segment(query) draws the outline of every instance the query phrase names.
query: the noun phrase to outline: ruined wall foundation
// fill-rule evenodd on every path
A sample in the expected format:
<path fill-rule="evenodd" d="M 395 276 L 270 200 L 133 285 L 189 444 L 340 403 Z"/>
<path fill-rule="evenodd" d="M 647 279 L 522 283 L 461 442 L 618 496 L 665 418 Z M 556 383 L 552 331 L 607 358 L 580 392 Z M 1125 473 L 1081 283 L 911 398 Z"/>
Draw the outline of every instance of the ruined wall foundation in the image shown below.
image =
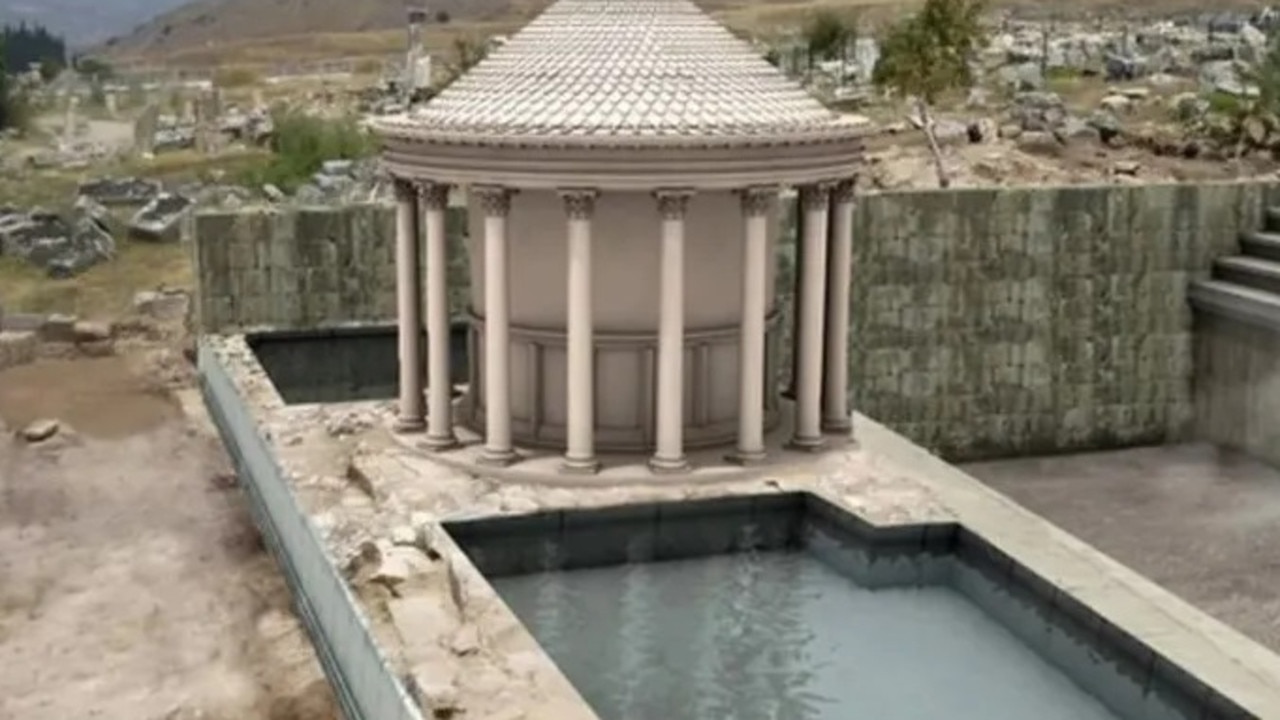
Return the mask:
<path fill-rule="evenodd" d="M 855 221 L 850 378 L 855 408 L 950 459 L 961 460 L 1160 443 L 1185 439 L 1194 431 L 1192 316 L 1186 300 L 1187 281 L 1206 276 L 1214 258 L 1235 251 L 1239 231 L 1256 227 L 1268 202 L 1280 201 L 1280 184 L 1243 183 L 994 189 L 881 193 L 861 197 Z M 200 328 L 206 333 L 391 322 L 394 317 L 394 216 L 389 205 L 359 205 L 344 208 L 203 213 L 196 220 Z M 468 274 L 461 242 L 450 267 L 454 312 L 464 310 Z M 790 249 L 784 243 L 778 290 L 790 297 Z M 451 234 L 462 233 L 466 222 L 459 209 L 451 218 Z"/>

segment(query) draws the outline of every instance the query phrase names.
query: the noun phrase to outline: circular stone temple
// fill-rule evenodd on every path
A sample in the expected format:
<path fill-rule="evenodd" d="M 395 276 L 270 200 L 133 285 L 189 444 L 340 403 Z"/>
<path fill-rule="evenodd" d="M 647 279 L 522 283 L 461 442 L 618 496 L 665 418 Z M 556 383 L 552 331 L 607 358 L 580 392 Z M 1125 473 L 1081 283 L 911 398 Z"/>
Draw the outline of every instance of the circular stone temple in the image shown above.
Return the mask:
<path fill-rule="evenodd" d="M 565 472 L 595 472 L 601 453 L 647 453 L 655 473 L 687 470 L 686 449 L 724 446 L 744 464 L 764 459 L 766 433 L 781 421 L 776 381 L 782 322 L 774 302 L 779 191 L 796 187 L 803 215 L 792 445 L 801 449 L 821 448 L 824 430 L 847 431 L 847 330 L 853 179 L 861 161 L 864 125 L 828 109 L 688 0 L 559 0 L 456 82 L 417 110 L 377 120 L 384 169 L 395 179 L 398 203 L 398 282 L 401 366 L 400 429 L 425 433 L 424 446 L 441 449 L 455 445 L 456 421 L 483 437 L 482 462 L 504 465 L 518 460 L 517 447 L 561 449 Z M 449 378 L 445 212 L 451 188 L 465 191 L 470 212 L 470 388 L 455 408 L 448 384 L 434 383 L 423 392 L 421 310 L 425 287 L 427 378 Z M 420 235 L 425 238 L 425 283 L 419 276 Z"/>

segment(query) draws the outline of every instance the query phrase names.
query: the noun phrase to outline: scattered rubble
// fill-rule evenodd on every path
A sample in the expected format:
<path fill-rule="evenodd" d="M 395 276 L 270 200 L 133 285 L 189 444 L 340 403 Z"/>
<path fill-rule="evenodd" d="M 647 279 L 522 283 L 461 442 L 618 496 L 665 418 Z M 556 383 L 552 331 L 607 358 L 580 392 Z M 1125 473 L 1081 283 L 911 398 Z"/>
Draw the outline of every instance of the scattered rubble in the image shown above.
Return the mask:
<path fill-rule="evenodd" d="M 122 205 L 145 205 L 162 192 L 162 186 L 158 181 L 134 177 L 104 177 L 79 184 L 78 192 L 79 196 L 89 198 L 106 207 Z"/>
<path fill-rule="evenodd" d="M 82 203 L 65 216 L 37 208 L 23 212 L 0 210 L 0 255 L 16 257 L 43 269 L 53 278 L 71 277 L 94 265 L 112 258 L 116 251 L 116 241 L 94 207 Z"/>
<path fill-rule="evenodd" d="M 160 193 L 134 215 L 129 224 L 130 237 L 153 241 L 177 241 L 183 239 L 182 224 L 190 215 L 195 205 L 194 200 L 175 193 Z"/>
<path fill-rule="evenodd" d="M 60 424 L 57 420 L 51 419 L 41 419 L 28 424 L 20 433 L 21 438 L 28 443 L 33 444 L 43 442 L 51 438 L 59 432 L 60 428 Z"/>

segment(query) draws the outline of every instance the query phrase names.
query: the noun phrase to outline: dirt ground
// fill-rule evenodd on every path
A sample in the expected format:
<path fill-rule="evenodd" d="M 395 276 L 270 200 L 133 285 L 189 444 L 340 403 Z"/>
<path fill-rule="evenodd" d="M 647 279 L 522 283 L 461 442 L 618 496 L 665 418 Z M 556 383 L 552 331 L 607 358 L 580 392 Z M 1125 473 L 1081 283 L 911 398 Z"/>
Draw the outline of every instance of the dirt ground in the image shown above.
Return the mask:
<path fill-rule="evenodd" d="M 1276 651 L 1280 651 L 1280 558 L 1274 550 L 1280 546 L 1280 471 L 1245 457 L 1200 444 L 965 465 L 964 470 L 1203 610 Z"/>
<path fill-rule="evenodd" d="M 287 587 L 257 534 L 223 452 L 205 419 L 188 417 L 175 395 L 148 385 L 151 372 L 134 357 L 43 362 L 0 372 L 0 424 L 16 430 L 36 418 L 58 418 L 64 429 L 51 440 L 33 446 L 0 431 L 0 691 L 0 719 L 59 720 L 82 717 L 128 720 L 336 720 L 339 716 L 311 646 L 291 610 Z"/>

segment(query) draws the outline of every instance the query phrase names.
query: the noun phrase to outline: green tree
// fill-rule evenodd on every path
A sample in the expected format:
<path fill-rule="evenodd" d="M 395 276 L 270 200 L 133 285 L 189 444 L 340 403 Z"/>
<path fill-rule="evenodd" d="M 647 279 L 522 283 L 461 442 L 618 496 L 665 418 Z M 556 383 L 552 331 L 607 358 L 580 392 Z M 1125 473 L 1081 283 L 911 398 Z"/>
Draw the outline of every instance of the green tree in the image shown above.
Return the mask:
<path fill-rule="evenodd" d="M 840 60 L 842 80 L 847 59 L 846 55 L 849 44 L 855 40 L 857 34 L 856 23 L 852 18 L 837 13 L 829 9 L 822 9 L 811 16 L 803 31 L 803 35 L 807 58 L 808 71 L 811 75 L 816 61 Z"/>
<path fill-rule="evenodd" d="M 33 64 L 41 64 L 47 60 L 61 66 L 66 55 L 66 44 L 61 38 L 50 33 L 47 29 L 39 25 L 29 26 L 24 23 L 17 26 L 7 25 L 0 29 L 0 35 L 4 40 L 4 54 L 7 67 L 13 72 L 24 72 Z"/>
<path fill-rule="evenodd" d="M 43 82 L 48 83 L 56 79 L 61 72 L 62 68 L 61 61 L 49 58 L 46 58 L 40 62 L 39 71 L 40 76 Z"/>
<path fill-rule="evenodd" d="M 873 73 L 873 81 L 878 87 L 910 100 L 914 105 L 916 119 L 927 138 L 941 188 L 949 187 L 950 182 L 936 137 L 932 109 L 947 91 L 971 87 L 974 81 L 971 63 L 985 39 L 985 29 L 982 24 L 983 0 L 926 0 L 924 6 L 914 15 L 900 21 L 890 28 L 881 46 L 881 55 Z"/>
<path fill-rule="evenodd" d="M 104 81 L 114 78 L 114 69 L 107 63 L 101 60 L 90 57 L 76 59 L 75 68 L 78 74 L 86 79 Z"/>
<path fill-rule="evenodd" d="M 1225 144 L 1234 145 L 1234 158 L 1238 174 L 1244 174 L 1243 158 L 1247 147 L 1265 145 L 1268 137 L 1280 132 L 1280 34 L 1273 34 L 1269 41 L 1266 52 L 1249 65 L 1238 68 L 1239 80 L 1254 92 L 1236 96 L 1220 94 L 1212 98 L 1212 108 L 1219 121 L 1210 125 L 1209 132 Z"/>
<path fill-rule="evenodd" d="M 276 114 L 273 118 L 274 131 L 270 145 L 272 154 L 268 162 L 261 166 L 247 169 L 239 178 L 247 185 L 273 184 L 287 192 L 292 192 L 305 183 L 329 160 L 358 159 L 370 156 L 376 151 L 376 140 L 352 118 L 330 119 L 293 111 Z"/>
<path fill-rule="evenodd" d="M 460 35 L 454 38 L 452 46 L 452 56 L 446 63 L 447 76 L 440 89 L 451 84 L 488 56 L 489 45 L 486 39 Z"/>

